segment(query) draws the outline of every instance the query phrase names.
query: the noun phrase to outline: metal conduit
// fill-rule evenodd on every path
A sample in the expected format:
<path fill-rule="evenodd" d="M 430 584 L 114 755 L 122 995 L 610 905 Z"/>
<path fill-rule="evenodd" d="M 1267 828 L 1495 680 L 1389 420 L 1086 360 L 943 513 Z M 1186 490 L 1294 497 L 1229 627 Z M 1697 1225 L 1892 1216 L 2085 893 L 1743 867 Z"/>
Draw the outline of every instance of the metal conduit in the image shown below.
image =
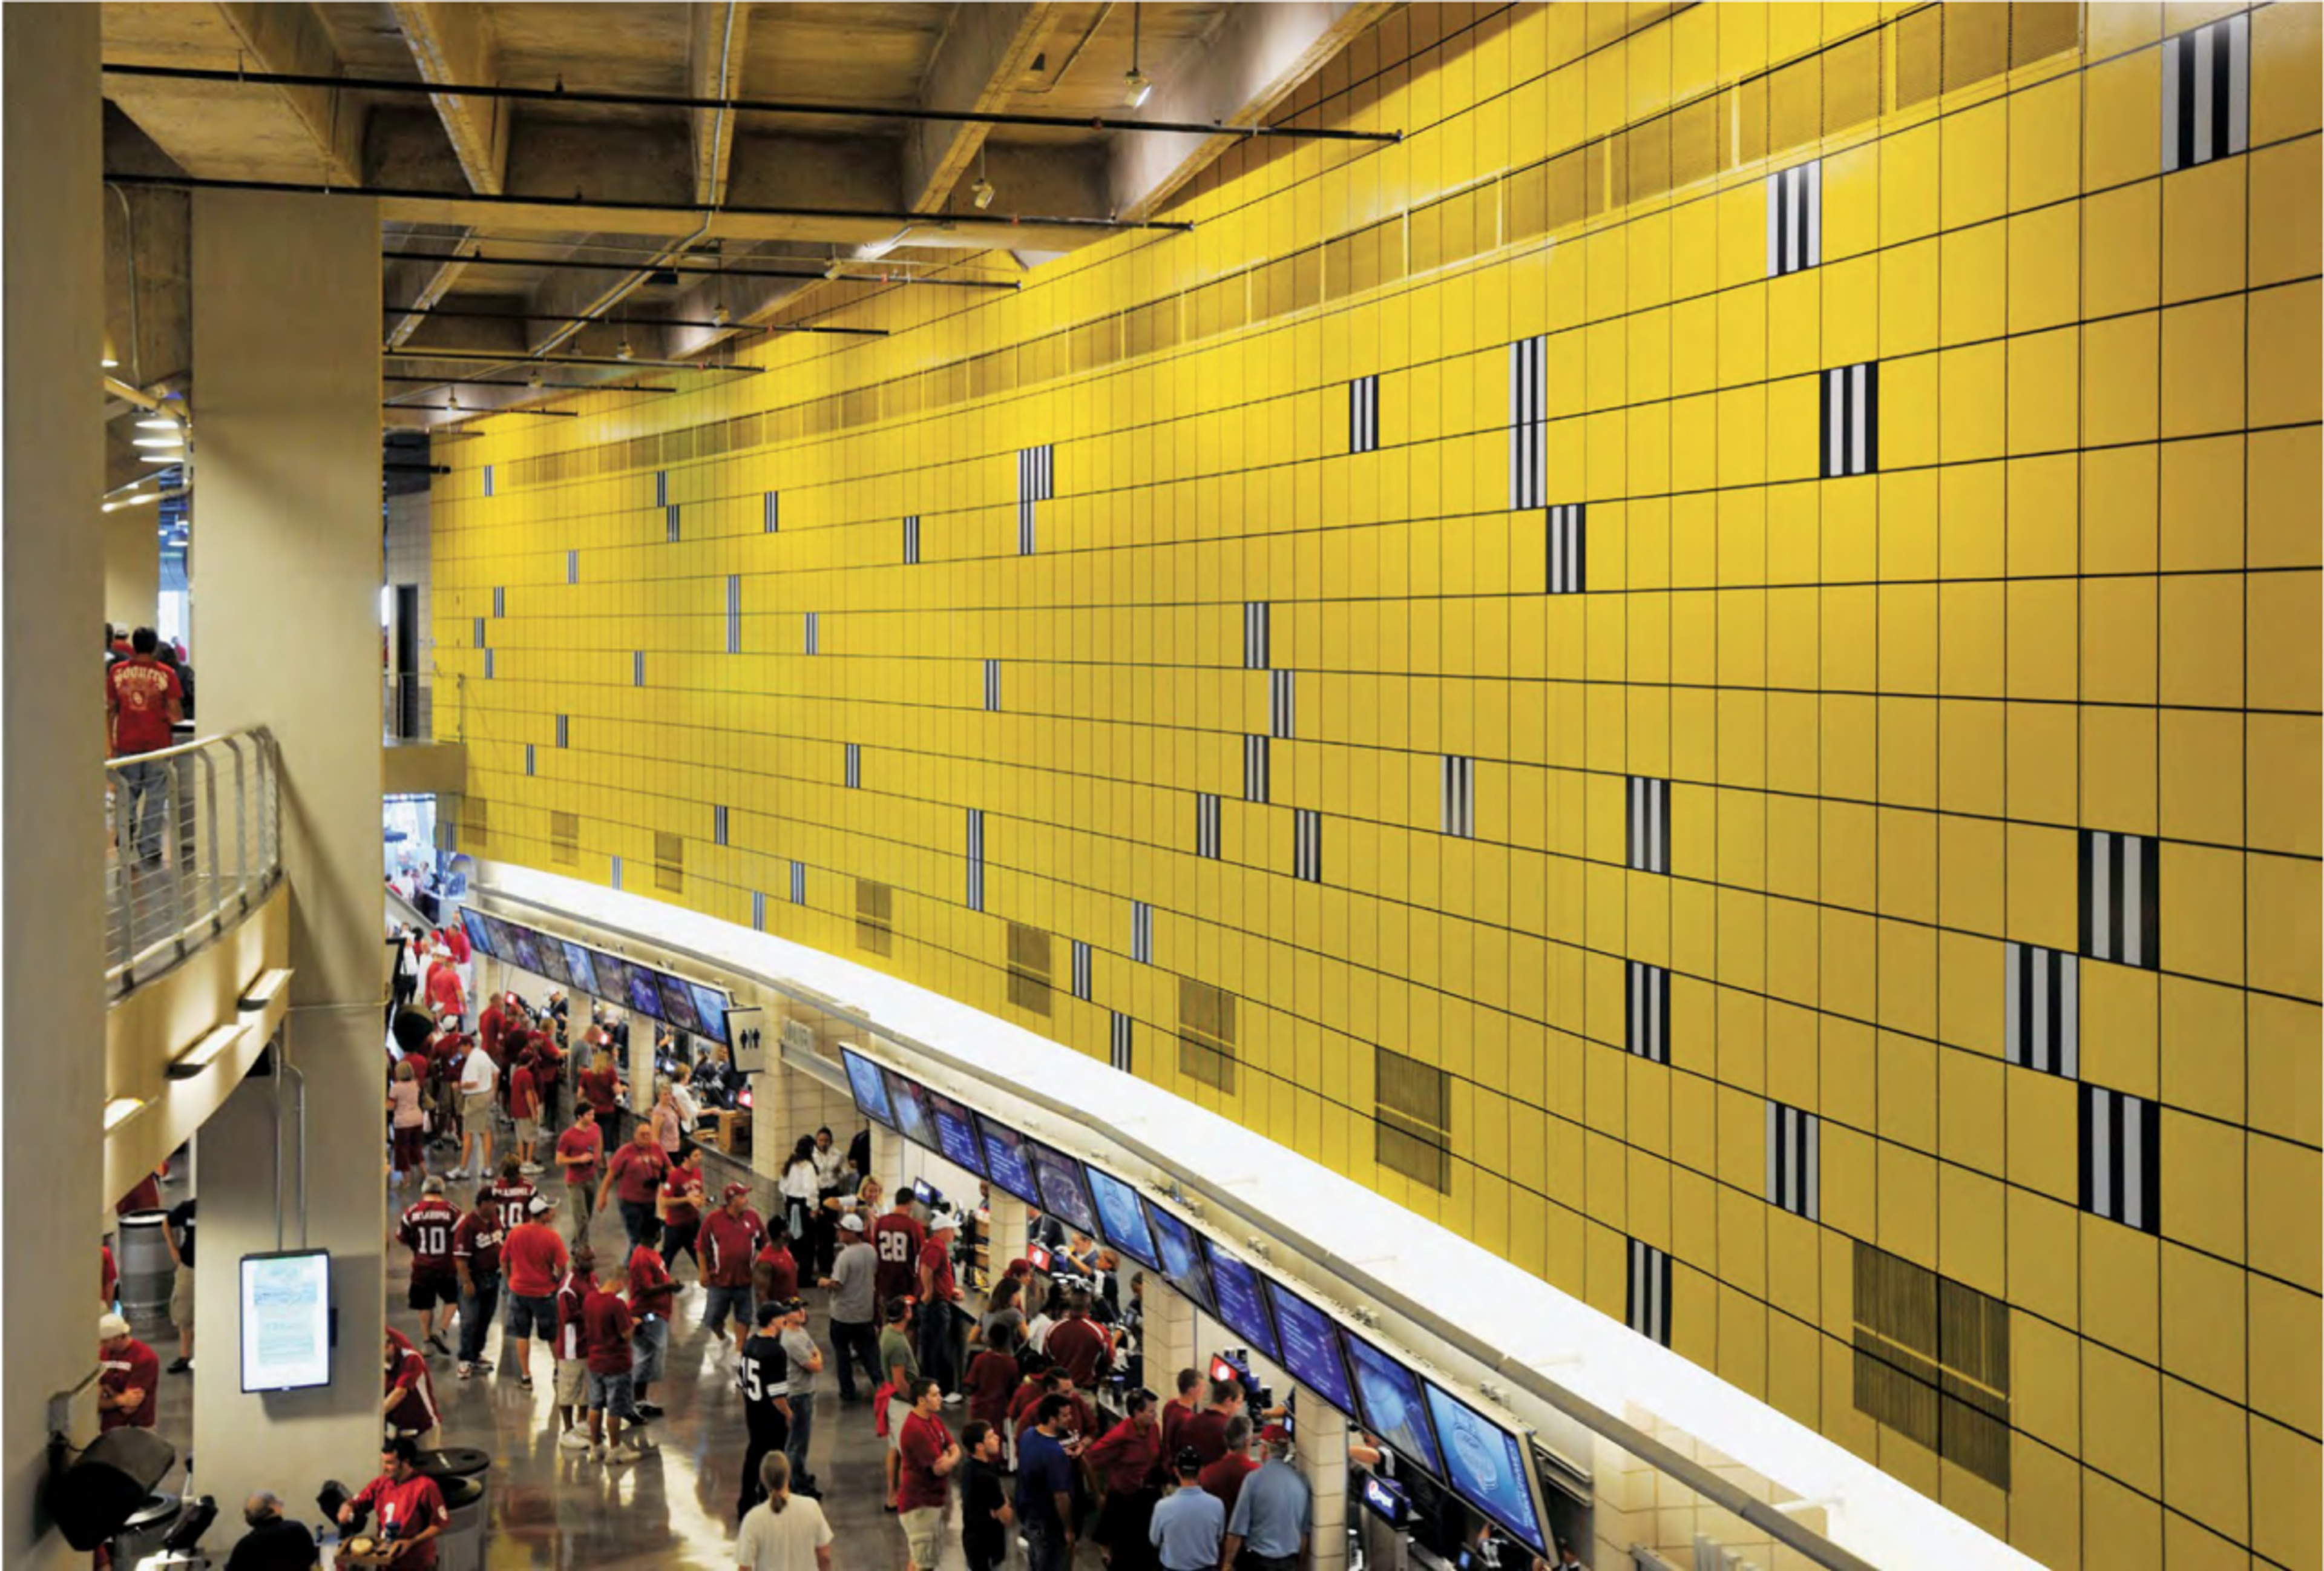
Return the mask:
<path fill-rule="evenodd" d="M 480 252 L 466 256 L 411 251 L 382 251 L 382 259 L 462 263 L 466 265 L 552 270 L 623 272 L 670 272 L 683 278 L 714 279 L 737 277 L 904 283 L 948 287 L 1015 291 L 1023 286 L 1016 280 L 928 277 L 915 273 L 859 274 L 835 273 L 834 269 L 850 264 L 854 259 L 838 258 L 820 268 L 768 268 L 683 265 L 684 258 L 660 263 L 634 260 L 597 262 L 570 258 L 534 259 L 486 255 Z M 880 329 L 804 327 L 780 330 L 881 334 Z M 405 307 L 404 311 L 417 313 L 418 307 Z M 902 265 L 941 265 L 908 263 Z"/>

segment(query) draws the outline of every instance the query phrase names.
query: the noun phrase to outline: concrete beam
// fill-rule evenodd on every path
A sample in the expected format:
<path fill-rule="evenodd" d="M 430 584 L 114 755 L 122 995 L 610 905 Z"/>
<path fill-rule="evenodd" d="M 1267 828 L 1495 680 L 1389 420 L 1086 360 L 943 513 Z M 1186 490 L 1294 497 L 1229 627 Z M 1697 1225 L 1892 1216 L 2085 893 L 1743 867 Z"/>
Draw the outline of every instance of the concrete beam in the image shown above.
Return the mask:
<path fill-rule="evenodd" d="M 1277 4 L 1231 5 L 1214 39 L 1202 55 L 1200 67 L 1159 86 L 1140 114 L 1144 118 L 1186 123 L 1215 122 L 1229 127 L 1259 124 L 1289 93 L 1394 6 L 1373 0 L 1286 0 Z M 1115 137 L 1109 180 L 1110 209 L 1123 218 L 1143 218 L 1157 213 L 1167 199 L 1238 140 L 1231 134 L 1157 134 Z"/>
<path fill-rule="evenodd" d="M 318 87 L 254 88 L 237 84 L 107 78 L 104 95 L 143 129 L 170 161 L 193 175 L 359 184 L 365 116 L 361 95 Z M 291 3 L 106 6 L 104 20 L 106 60 L 124 63 L 188 65 L 208 69 L 339 76 L 346 70 L 327 28 L 311 4 Z"/>
<path fill-rule="evenodd" d="M 922 107 L 988 113 L 1002 110 L 1061 7 L 1051 4 L 1000 3 L 958 5 L 926 72 L 919 99 Z M 903 152 L 902 189 L 913 211 L 939 212 L 984 142 L 989 127 L 973 123 L 909 122 Z"/>
<path fill-rule="evenodd" d="M 488 6 L 443 4 L 436 0 L 395 0 L 392 9 L 422 79 L 436 84 L 497 85 L 502 79 L 499 51 Z M 436 93 L 430 97 L 471 189 L 484 194 L 500 193 L 508 155 L 510 100 L 473 98 L 454 93 Z"/>
<path fill-rule="evenodd" d="M 689 6 L 688 91 L 692 97 L 730 98 L 741 96 L 750 12 L 737 0 L 722 4 L 694 4 Z M 738 116 L 718 110 L 696 109 L 690 115 L 694 162 L 694 199 L 706 207 L 724 202 Z"/>
<path fill-rule="evenodd" d="M 246 52 L 251 69 L 272 72 L 309 75 L 341 75 L 346 70 L 326 24 L 314 6 L 301 3 L 256 3 L 253 0 L 233 0 L 217 8 Z M 307 129 L 335 180 L 360 183 L 364 112 L 360 98 L 312 87 L 278 88 L 286 105 Z"/>

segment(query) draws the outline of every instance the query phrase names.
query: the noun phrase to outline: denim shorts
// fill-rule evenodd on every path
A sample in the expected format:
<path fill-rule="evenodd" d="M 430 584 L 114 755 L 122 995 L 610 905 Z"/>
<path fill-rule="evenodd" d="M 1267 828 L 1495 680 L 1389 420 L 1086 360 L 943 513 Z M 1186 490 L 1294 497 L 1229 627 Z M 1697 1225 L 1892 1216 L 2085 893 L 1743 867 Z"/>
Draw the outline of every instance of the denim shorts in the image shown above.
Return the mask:
<path fill-rule="evenodd" d="M 556 1303 L 553 1296 L 529 1297 L 511 1296 L 508 1315 L 507 1334 L 514 1338 L 525 1339 L 536 1336 L 546 1341 L 554 1339 L 557 1322 Z"/>
<path fill-rule="evenodd" d="M 656 1317 L 643 1317 L 633 1325 L 632 1339 L 632 1379 L 634 1385 L 648 1385 L 663 1378 L 669 1335 L 669 1323 Z"/>
<path fill-rule="evenodd" d="M 733 1314 L 739 1329 L 746 1335 L 751 1331 L 753 1303 L 752 1289 L 748 1285 L 731 1287 L 711 1285 L 706 1288 L 701 1325 L 715 1332 L 721 1328 L 730 1311 Z"/>
<path fill-rule="evenodd" d="M 633 1373 L 630 1370 L 609 1375 L 592 1371 L 588 1376 L 588 1407 L 594 1410 L 605 1411 L 621 1418 L 634 1418 Z"/>

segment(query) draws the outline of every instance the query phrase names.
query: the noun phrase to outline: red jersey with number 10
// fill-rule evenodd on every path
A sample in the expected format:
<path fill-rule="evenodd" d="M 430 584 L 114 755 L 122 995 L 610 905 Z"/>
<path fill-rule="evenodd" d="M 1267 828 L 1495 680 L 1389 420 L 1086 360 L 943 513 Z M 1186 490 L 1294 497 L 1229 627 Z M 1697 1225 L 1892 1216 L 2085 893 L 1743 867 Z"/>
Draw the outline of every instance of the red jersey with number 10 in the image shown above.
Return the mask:
<path fill-rule="evenodd" d="M 419 1276 L 452 1273 L 454 1236 L 462 1214 L 440 1196 L 425 1197 L 403 1212 L 398 1229 L 398 1238 L 412 1253 L 412 1275 Z"/>

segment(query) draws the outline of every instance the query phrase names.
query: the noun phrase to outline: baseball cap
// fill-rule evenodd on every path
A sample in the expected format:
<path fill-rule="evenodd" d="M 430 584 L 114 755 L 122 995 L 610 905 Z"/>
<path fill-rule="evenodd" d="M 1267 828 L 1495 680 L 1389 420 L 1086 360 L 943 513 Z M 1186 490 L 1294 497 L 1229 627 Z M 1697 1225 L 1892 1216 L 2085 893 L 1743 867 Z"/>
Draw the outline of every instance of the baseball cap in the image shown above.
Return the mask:
<path fill-rule="evenodd" d="M 528 1206 L 528 1215 L 536 1216 L 545 1215 L 554 1210 L 558 1203 L 554 1198 L 543 1194 L 537 1193 L 531 1197 Z"/>
<path fill-rule="evenodd" d="M 722 1192 L 722 1200 L 729 1200 L 739 1196 L 747 1196 L 750 1191 L 748 1185 L 739 1182 L 730 1182 Z"/>
<path fill-rule="evenodd" d="M 856 1233 L 862 1233 L 864 1226 L 862 1217 L 853 1214 L 846 1214 L 840 1218 L 838 1224 L 842 1230 Z"/>
<path fill-rule="evenodd" d="M 754 1314 L 754 1323 L 761 1327 L 766 1326 L 787 1312 L 781 1304 L 770 1300 L 759 1304 Z"/>
<path fill-rule="evenodd" d="M 1270 1423 L 1262 1429 L 1259 1437 L 1262 1442 L 1271 1444 L 1286 1443 L 1291 1439 L 1290 1432 L 1280 1423 Z"/>
<path fill-rule="evenodd" d="M 1199 1472 L 1203 1465 L 1201 1454 L 1191 1446 L 1181 1446 L 1176 1452 L 1174 1461 L 1176 1470 L 1180 1473 Z"/>
<path fill-rule="evenodd" d="M 931 1233 L 957 1228 L 961 1225 L 961 1217 L 949 1208 L 936 1213 L 929 1218 L 928 1228 Z"/>
<path fill-rule="evenodd" d="M 131 1335 L 131 1327 L 127 1320 L 118 1314 L 108 1313 L 100 1317 L 97 1329 L 100 1341 Z"/>

